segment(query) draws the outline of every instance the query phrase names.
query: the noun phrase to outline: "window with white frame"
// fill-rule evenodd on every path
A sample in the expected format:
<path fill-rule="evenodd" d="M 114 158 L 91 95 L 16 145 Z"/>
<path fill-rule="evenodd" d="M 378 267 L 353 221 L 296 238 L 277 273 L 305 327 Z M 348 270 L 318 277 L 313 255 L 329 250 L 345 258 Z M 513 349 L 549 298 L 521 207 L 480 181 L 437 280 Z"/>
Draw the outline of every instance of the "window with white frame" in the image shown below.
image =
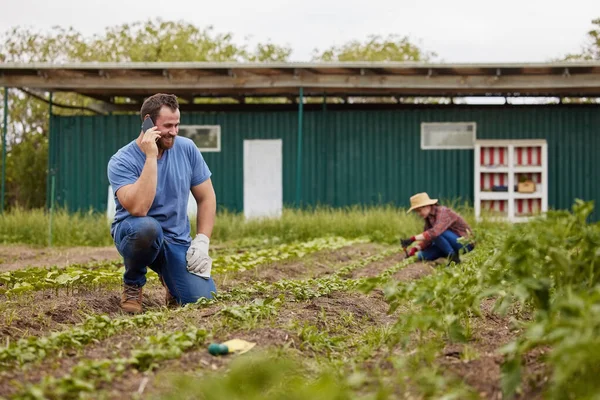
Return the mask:
<path fill-rule="evenodd" d="M 194 141 L 194 142 L 201 152 L 221 152 L 221 130 L 219 125 L 179 125 L 179 135 L 186 137 Z"/>
<path fill-rule="evenodd" d="M 476 122 L 443 122 L 427 123 L 423 122 L 421 125 L 421 149 L 428 150 L 453 149 L 473 149 L 476 138 Z"/>

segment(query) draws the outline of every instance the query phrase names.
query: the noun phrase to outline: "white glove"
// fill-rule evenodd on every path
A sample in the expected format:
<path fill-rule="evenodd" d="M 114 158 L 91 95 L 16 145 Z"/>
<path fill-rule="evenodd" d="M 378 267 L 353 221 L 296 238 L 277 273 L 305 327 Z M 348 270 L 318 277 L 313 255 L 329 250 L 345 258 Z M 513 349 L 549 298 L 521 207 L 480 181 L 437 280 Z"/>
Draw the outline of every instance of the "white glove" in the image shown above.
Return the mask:
<path fill-rule="evenodd" d="M 187 268 L 189 272 L 204 278 L 209 278 L 211 273 L 212 261 L 208 254 L 210 240 L 205 234 L 198 234 L 193 240 L 186 254 Z"/>

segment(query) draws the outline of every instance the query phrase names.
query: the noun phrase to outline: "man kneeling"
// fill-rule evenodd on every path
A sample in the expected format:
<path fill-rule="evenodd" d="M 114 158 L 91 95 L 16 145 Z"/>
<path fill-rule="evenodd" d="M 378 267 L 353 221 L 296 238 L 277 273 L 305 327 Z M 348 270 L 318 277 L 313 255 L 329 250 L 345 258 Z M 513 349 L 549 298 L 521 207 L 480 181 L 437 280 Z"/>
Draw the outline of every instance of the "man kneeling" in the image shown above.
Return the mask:
<path fill-rule="evenodd" d="M 142 313 L 142 288 L 146 282 L 147 266 L 155 271 L 166 290 L 165 302 L 168 306 L 195 302 L 200 298 L 211 298 L 216 289 L 211 276 L 212 259 L 207 255 L 216 213 L 216 199 L 210 177 L 211 173 L 199 150 L 192 140 L 184 137 L 177 137 L 180 120 L 179 106 L 175 95 L 156 94 L 143 101 L 140 114 L 141 120 L 145 122 L 137 138 L 120 149 L 111 158 L 108 164 L 108 178 L 114 194 L 116 213 L 111 228 L 111 235 L 119 252 L 124 258 L 125 269 L 121 306 L 124 311 L 132 313 Z M 192 240 L 190 234 L 190 224 L 187 212 L 187 206 L 190 190 L 197 203 L 197 236 Z"/>
<path fill-rule="evenodd" d="M 466 253 L 474 248 L 474 242 L 464 245 L 458 242 L 459 237 L 466 237 L 470 234 L 471 230 L 467 222 L 459 215 L 448 207 L 440 206 L 437 199 L 430 199 L 427 193 L 418 193 L 410 198 L 411 207 L 407 212 L 416 211 L 425 221 L 424 232 L 406 239 L 401 240 L 402 247 L 406 248 L 416 241 L 420 242 L 409 250 L 409 257 L 417 254 L 418 260 L 433 260 L 443 257 L 450 259 L 448 265 L 452 262 L 460 263 L 459 251 L 462 250 Z"/>

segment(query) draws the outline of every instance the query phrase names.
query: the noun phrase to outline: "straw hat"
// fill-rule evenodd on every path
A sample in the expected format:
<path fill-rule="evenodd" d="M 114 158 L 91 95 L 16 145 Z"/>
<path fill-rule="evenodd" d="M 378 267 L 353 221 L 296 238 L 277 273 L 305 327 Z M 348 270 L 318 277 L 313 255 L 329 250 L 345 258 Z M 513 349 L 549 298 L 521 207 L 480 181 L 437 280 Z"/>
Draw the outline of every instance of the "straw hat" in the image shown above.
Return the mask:
<path fill-rule="evenodd" d="M 411 208 L 406 212 L 408 213 L 415 209 L 426 206 L 436 204 L 438 201 L 438 199 L 430 199 L 427 193 L 425 192 L 421 192 L 423 193 L 418 193 L 410 197 Z"/>

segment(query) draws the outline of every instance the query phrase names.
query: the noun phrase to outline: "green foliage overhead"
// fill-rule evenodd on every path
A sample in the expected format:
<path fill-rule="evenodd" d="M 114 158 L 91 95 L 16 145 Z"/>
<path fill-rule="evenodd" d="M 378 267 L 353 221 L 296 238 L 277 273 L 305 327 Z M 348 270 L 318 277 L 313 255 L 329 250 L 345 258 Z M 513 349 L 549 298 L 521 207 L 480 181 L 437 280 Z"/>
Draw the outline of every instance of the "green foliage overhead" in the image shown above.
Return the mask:
<path fill-rule="evenodd" d="M 284 61 L 292 50 L 287 47 L 268 43 L 260 43 L 250 50 L 248 43 L 236 43 L 232 33 L 216 33 L 212 26 L 201 28 L 183 21 L 166 21 L 158 18 L 152 20 L 142 21 L 107 27 L 104 33 L 86 37 L 73 28 L 53 27 L 49 32 L 40 32 L 29 27 L 15 27 L 2 35 L 0 42 L 0 56 L 4 62 L 139 62 L 210 61 L 214 62 L 227 61 L 265 61 L 269 60 Z"/>
<path fill-rule="evenodd" d="M 600 60 L 600 18 L 597 18 L 592 21 L 593 28 L 588 31 L 587 36 L 587 43 L 583 47 L 580 53 L 571 54 L 567 55 L 566 60 Z"/>
<path fill-rule="evenodd" d="M 386 37 L 378 35 L 371 35 L 364 41 L 354 40 L 338 46 L 332 46 L 323 51 L 315 50 L 313 54 L 313 60 L 318 61 L 340 61 L 344 62 L 351 61 L 392 61 L 397 62 L 408 61 L 412 62 L 429 61 L 437 55 L 435 53 L 426 51 L 412 43 L 409 38 L 396 35 L 390 35 Z"/>

